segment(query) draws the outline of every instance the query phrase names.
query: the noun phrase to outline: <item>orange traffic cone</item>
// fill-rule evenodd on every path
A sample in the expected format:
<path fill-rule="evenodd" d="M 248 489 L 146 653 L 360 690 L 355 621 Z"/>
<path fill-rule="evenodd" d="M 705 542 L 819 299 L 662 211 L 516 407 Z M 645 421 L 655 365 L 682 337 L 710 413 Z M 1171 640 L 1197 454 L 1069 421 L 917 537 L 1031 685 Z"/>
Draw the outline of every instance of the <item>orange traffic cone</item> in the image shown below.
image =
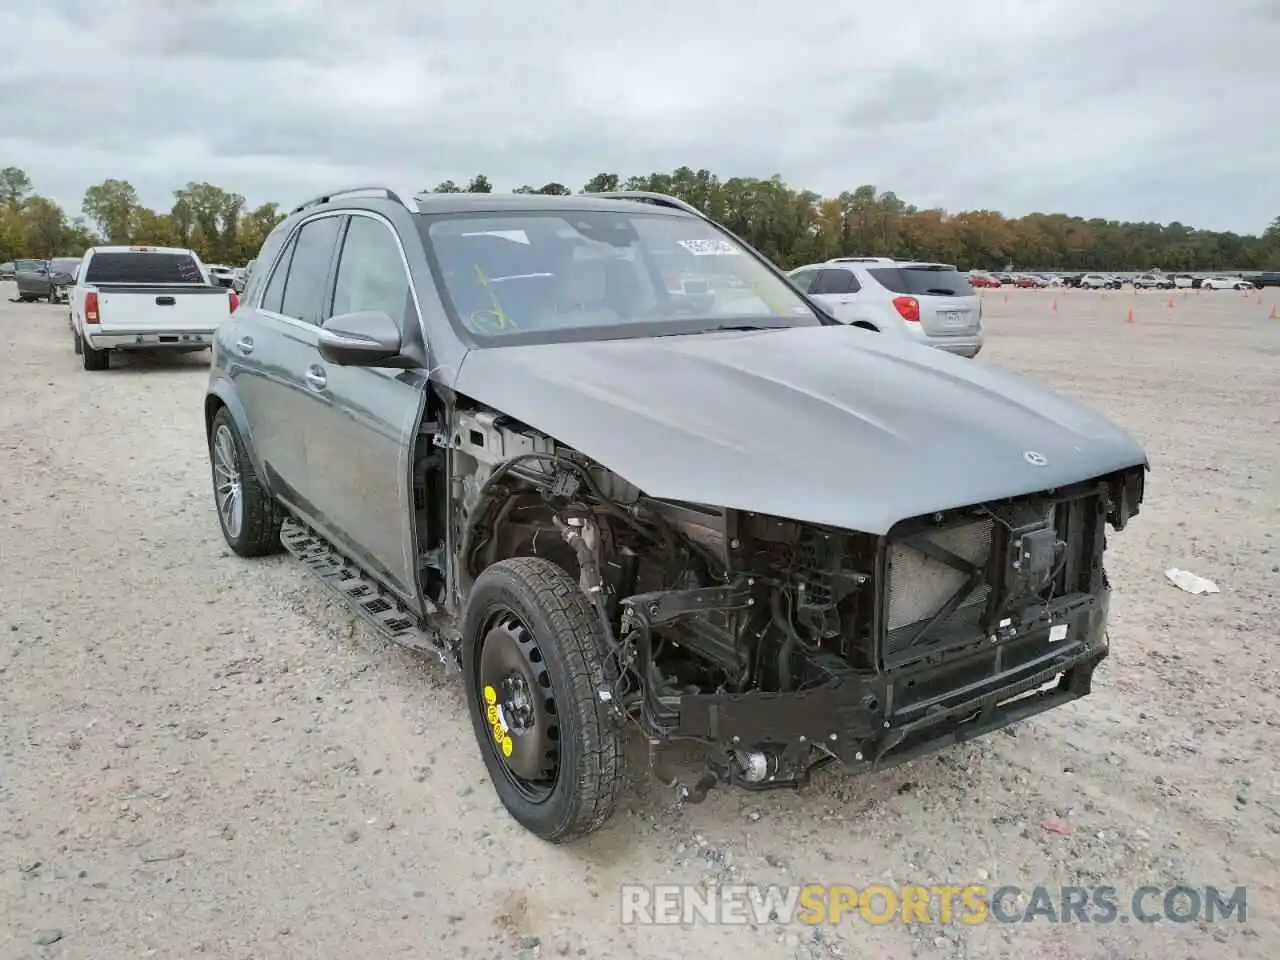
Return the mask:
<path fill-rule="evenodd" d="M 1167 302 L 1167 306 L 1171 308 L 1175 306 L 1174 301 L 1172 297 L 1170 297 Z"/>
<path fill-rule="evenodd" d="M 1125 318 L 1127 323 L 1131 323 L 1134 322 L 1134 315 L 1133 308 L 1129 307 Z"/>
<path fill-rule="evenodd" d="M 1275 304 L 1273 302 L 1270 313 L 1269 319 L 1273 320 L 1277 319 L 1277 309 Z"/>
<path fill-rule="evenodd" d="M 1052 312 L 1056 312 L 1058 308 L 1057 305 L 1057 300 L 1055 297 L 1052 304 Z"/>

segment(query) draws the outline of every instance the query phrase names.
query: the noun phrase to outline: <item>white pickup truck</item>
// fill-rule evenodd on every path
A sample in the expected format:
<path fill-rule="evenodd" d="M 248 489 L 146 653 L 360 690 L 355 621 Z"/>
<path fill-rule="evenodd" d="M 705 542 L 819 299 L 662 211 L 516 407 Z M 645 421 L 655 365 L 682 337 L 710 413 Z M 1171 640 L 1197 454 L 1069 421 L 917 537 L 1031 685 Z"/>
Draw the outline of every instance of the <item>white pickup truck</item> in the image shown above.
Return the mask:
<path fill-rule="evenodd" d="M 69 298 L 70 320 L 76 353 L 82 356 L 84 370 L 97 371 L 108 369 L 112 350 L 154 350 L 193 351 L 209 347 L 217 327 L 239 306 L 238 294 L 210 281 L 208 271 L 195 253 L 188 249 L 144 246 L 98 246 L 85 252 L 77 274 L 77 282 Z"/>

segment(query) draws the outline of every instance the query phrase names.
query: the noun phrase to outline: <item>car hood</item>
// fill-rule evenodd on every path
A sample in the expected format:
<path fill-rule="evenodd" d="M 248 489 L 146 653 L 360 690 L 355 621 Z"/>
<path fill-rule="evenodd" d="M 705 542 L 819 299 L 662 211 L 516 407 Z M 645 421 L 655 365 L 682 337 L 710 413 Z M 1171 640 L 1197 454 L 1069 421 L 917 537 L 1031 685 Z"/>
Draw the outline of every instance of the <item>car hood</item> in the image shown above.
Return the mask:
<path fill-rule="evenodd" d="M 883 535 L 900 520 L 936 511 L 1048 489 L 1146 463 L 1145 453 L 1130 435 L 1094 411 L 1033 382 L 978 362 L 849 326 L 804 328 L 478 349 L 466 354 L 454 382 L 457 391 L 526 423 L 589 456 L 653 497 L 703 503 Z"/>

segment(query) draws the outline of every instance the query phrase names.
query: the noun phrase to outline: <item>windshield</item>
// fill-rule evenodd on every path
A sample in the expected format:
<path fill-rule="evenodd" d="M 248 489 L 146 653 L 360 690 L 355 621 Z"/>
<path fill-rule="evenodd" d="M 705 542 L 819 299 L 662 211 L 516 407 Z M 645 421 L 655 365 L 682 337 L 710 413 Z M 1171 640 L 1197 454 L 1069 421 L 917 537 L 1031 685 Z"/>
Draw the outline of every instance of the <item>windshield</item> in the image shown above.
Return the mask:
<path fill-rule="evenodd" d="M 734 326 L 763 327 L 818 325 L 817 317 L 790 285 L 714 226 L 694 217 L 647 213 L 566 210 L 554 213 L 463 215 L 431 220 L 426 232 L 446 298 L 459 323 L 476 337 L 516 342 L 567 340 L 592 336 L 649 336 Z"/>

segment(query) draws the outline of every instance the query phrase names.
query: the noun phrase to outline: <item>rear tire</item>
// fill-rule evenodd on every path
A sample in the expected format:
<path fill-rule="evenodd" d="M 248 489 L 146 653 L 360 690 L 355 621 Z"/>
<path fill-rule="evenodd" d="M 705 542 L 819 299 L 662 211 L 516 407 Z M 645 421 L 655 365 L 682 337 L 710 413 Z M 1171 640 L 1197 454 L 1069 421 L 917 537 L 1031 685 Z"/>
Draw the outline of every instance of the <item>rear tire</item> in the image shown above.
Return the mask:
<path fill-rule="evenodd" d="M 98 372 L 108 370 L 110 365 L 110 350 L 97 350 L 93 348 L 82 338 L 78 338 L 83 369 L 87 371 Z"/>
<path fill-rule="evenodd" d="M 209 449 L 212 480 L 216 507 L 223 536 L 232 551 L 243 557 L 257 557 L 279 552 L 281 548 L 280 531 L 284 517 L 281 509 L 258 479 L 236 424 L 225 406 L 214 416 L 210 429 Z"/>
<path fill-rule="evenodd" d="M 606 653 L 602 626 L 595 608 L 574 579 L 558 566 L 543 558 L 523 557 L 501 561 L 487 568 L 477 579 L 468 598 L 463 627 L 463 673 L 468 709 L 488 774 L 505 809 L 526 829 L 547 842 L 561 843 L 582 837 L 600 828 L 613 814 L 626 777 L 621 731 L 600 696 L 600 689 L 611 689 L 618 674 Z"/>

